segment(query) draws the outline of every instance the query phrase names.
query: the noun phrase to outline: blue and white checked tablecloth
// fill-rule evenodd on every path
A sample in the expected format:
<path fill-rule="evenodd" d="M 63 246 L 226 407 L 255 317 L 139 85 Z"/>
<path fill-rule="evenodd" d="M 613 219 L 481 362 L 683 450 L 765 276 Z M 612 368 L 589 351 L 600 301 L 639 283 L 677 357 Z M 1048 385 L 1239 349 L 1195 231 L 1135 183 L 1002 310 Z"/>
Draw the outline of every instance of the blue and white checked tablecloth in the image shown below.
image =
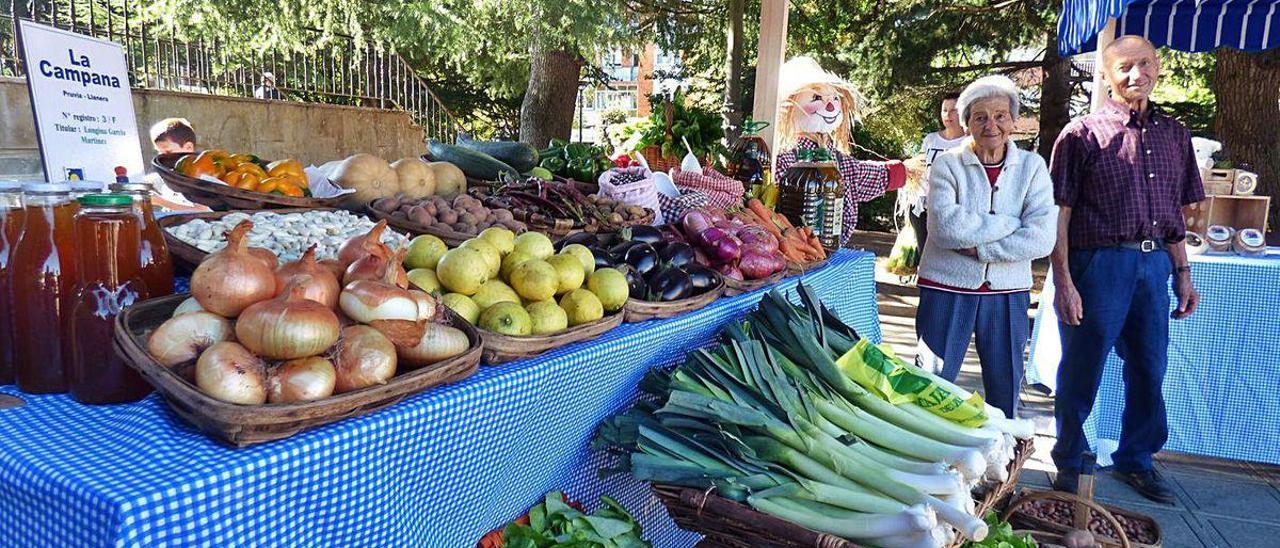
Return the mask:
<path fill-rule="evenodd" d="M 1280 384 L 1280 249 L 1272 248 L 1267 256 L 1254 258 L 1209 254 L 1192 257 L 1192 277 L 1202 299 L 1197 311 L 1190 318 L 1170 322 L 1169 364 L 1163 386 L 1170 432 L 1165 450 L 1239 460 L 1280 464 L 1280 398 L 1275 393 Z M 1084 425 L 1085 432 L 1102 465 L 1108 465 L 1119 440 L 1124 402 L 1123 363 L 1113 351 L 1106 364 L 1094 411 Z M 1051 387 L 1061 353 L 1051 289 L 1047 280 L 1037 320 L 1028 377 L 1036 374 Z M 1170 287 L 1171 307 L 1177 303 Z"/>
<path fill-rule="evenodd" d="M 656 547 L 692 546 L 698 536 L 677 529 L 648 487 L 626 476 L 598 478 L 606 456 L 588 448 L 598 423 L 634 402 L 637 383 L 649 368 L 677 363 L 688 350 L 712 341 L 721 326 L 753 309 L 760 292 L 720 300 L 704 309 L 669 320 L 624 325 L 593 341 L 572 345 L 529 360 L 485 368 L 464 382 L 427 391 L 382 411 L 308 431 L 288 439 L 242 449 L 231 449 L 190 428 L 155 395 L 133 405 L 80 406 L 67 396 L 26 396 L 12 386 L 0 387 L 0 392 L 25 398 L 26 406 L 0 411 L 0 536 L 7 546 L 297 545 L 302 546 L 404 545 L 438 547 L 472 547 L 481 535 L 521 515 L 549 490 L 560 489 L 594 508 L 601 494 L 615 495 L 635 514 Z M 880 341 L 874 282 L 874 256 L 846 250 L 834 256 L 829 265 L 802 278 L 867 338 Z M 799 278 L 788 278 L 779 285 L 789 291 Z"/>

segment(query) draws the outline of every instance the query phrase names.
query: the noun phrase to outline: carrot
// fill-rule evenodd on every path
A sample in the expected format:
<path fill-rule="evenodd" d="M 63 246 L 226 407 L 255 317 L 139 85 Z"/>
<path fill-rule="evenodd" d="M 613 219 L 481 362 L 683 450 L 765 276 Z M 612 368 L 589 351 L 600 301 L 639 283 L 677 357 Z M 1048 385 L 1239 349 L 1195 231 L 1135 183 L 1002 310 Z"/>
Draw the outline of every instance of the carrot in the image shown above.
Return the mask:
<path fill-rule="evenodd" d="M 775 221 L 775 212 L 770 210 L 757 198 L 753 198 L 747 202 L 747 207 L 762 220 Z"/>
<path fill-rule="evenodd" d="M 810 230 L 808 233 L 808 239 L 812 248 L 816 250 L 816 255 L 819 260 L 826 258 L 826 253 L 824 248 L 814 233 Z"/>
<path fill-rule="evenodd" d="M 805 253 L 796 247 L 796 242 L 791 239 L 782 239 L 779 243 L 779 249 L 786 258 L 795 262 L 805 262 Z"/>

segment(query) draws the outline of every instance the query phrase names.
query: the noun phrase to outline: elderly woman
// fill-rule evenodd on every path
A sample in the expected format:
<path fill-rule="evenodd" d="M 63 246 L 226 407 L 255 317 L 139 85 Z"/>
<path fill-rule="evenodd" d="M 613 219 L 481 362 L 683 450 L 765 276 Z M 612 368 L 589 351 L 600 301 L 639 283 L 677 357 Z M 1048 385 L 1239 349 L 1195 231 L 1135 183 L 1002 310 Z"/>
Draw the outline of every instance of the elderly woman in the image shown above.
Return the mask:
<path fill-rule="evenodd" d="M 1023 352 L 1029 336 L 1028 310 L 1032 260 L 1049 255 L 1055 243 L 1057 208 L 1054 204 L 1052 184 L 1044 161 L 1036 154 L 1018 149 L 1011 139 L 1020 104 L 1018 90 L 1011 80 L 1002 76 L 988 76 L 975 81 L 963 91 L 957 102 L 961 122 L 971 135 L 959 146 L 939 154 L 930 168 L 927 223 L 930 236 L 924 248 L 919 269 L 920 302 L 917 318 L 917 334 L 933 353 L 943 358 L 942 376 L 953 381 L 961 369 L 971 338 L 975 333 L 986 401 L 1013 418 L 1024 371 Z"/>

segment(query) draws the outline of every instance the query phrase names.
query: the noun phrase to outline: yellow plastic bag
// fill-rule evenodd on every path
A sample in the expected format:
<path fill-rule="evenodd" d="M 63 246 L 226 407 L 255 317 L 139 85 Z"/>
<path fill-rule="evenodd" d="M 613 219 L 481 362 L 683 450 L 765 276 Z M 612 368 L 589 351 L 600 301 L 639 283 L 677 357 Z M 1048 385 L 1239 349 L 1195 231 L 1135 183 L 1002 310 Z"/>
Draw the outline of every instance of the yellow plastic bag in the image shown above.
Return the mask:
<path fill-rule="evenodd" d="M 835 361 L 845 375 L 867 389 L 896 405 L 912 402 L 934 414 L 964 426 L 979 427 L 987 420 L 984 403 L 980 395 L 973 393 L 966 398 L 948 388 L 949 384 L 933 375 L 903 361 L 887 348 L 881 348 L 863 338 L 851 350 Z"/>

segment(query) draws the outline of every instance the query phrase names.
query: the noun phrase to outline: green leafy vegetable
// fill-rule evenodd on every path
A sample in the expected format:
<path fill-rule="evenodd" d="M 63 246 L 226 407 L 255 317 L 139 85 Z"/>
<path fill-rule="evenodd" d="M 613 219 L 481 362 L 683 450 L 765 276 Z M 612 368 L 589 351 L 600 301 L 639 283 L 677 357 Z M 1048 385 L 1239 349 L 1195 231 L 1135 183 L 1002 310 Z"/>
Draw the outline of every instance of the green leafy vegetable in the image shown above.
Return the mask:
<path fill-rule="evenodd" d="M 989 535 L 982 542 L 975 542 L 969 541 L 964 544 L 964 548 L 1038 548 L 1038 544 L 1030 534 L 1025 534 L 1020 537 L 1014 534 L 1012 526 L 1007 522 L 1000 520 L 996 512 L 988 512 L 983 520 L 989 525 Z"/>
<path fill-rule="evenodd" d="M 503 548 L 651 548 L 650 544 L 642 539 L 640 528 L 631 515 L 615 500 L 606 496 L 601 498 L 604 506 L 590 515 L 582 513 L 565 502 L 562 492 L 554 491 L 546 494 L 544 502 L 533 507 L 529 513 L 529 525 L 514 523 L 507 526 L 503 532 Z"/>

